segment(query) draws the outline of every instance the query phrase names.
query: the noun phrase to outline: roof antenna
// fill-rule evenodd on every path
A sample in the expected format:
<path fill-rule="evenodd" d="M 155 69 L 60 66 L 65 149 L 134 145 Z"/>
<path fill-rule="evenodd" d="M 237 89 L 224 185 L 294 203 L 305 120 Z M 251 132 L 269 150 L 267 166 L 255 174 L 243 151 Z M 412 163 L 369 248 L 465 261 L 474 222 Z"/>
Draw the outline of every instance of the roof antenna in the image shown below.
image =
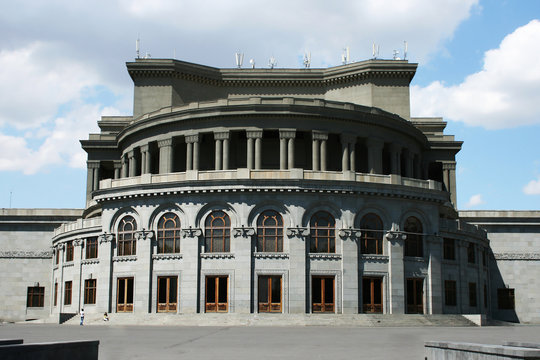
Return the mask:
<path fill-rule="evenodd" d="M 399 50 L 393 50 L 393 60 L 402 60 L 398 57 L 399 53 Z"/>
<path fill-rule="evenodd" d="M 373 42 L 372 49 L 372 59 L 377 59 L 379 55 L 379 45 L 377 45 L 374 43 Z"/>
<path fill-rule="evenodd" d="M 242 52 L 241 54 L 239 50 L 236 54 L 235 52 L 236 64 L 239 70 L 242 67 L 244 55 Z"/>
<path fill-rule="evenodd" d="M 252 69 L 255 69 L 255 61 L 254 59 L 250 59 L 249 61 L 250 65 L 251 63 Z"/>
<path fill-rule="evenodd" d="M 348 46 L 343 49 L 344 52 L 342 54 L 342 64 L 345 65 L 350 62 L 350 50 L 349 46 Z"/>
<path fill-rule="evenodd" d="M 269 65 L 270 69 L 274 69 L 274 68 L 277 64 L 277 62 L 274 56 L 272 55 L 270 59 L 269 60 Z"/>
<path fill-rule="evenodd" d="M 140 40 L 138 35 L 138 38 L 136 40 L 136 59 L 140 59 Z"/>
<path fill-rule="evenodd" d="M 305 69 L 310 68 L 311 58 L 311 53 L 309 52 L 305 52 L 304 55 L 303 62 Z"/>
<path fill-rule="evenodd" d="M 407 60 L 407 57 L 408 45 L 407 41 L 404 41 L 404 53 L 403 60 Z"/>

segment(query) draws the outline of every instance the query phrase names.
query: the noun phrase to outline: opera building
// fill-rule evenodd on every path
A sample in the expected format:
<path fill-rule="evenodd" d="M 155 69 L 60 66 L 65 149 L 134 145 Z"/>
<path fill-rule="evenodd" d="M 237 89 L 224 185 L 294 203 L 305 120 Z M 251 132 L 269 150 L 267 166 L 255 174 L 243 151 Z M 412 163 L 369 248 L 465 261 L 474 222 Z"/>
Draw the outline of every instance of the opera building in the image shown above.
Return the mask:
<path fill-rule="evenodd" d="M 135 86 L 133 116 L 104 116 L 98 122 L 101 131 L 80 142 L 88 155 L 87 198 L 85 209 L 0 209 L 0 266 L 3 270 L 0 321 L 57 317 L 85 310 L 86 314 L 119 313 L 263 313 L 303 314 L 316 313 L 352 314 L 365 313 L 398 314 L 480 314 L 490 319 L 540 323 L 540 211 L 459 211 L 456 207 L 456 156 L 463 144 L 444 132 L 446 124 L 441 118 L 415 118 L 410 115 L 409 85 L 418 65 L 401 60 L 370 60 L 324 69 L 221 69 L 169 59 L 137 59 L 126 66 Z"/>

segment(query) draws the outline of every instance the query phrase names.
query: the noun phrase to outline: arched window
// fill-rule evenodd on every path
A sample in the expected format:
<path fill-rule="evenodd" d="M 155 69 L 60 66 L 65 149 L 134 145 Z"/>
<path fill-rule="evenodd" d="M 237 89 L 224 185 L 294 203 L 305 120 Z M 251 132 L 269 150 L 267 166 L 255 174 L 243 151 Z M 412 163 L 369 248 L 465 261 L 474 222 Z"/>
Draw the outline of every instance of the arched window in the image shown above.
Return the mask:
<path fill-rule="evenodd" d="M 136 241 L 134 236 L 137 226 L 135 219 L 131 216 L 127 216 L 122 219 L 118 227 L 118 246 L 117 250 L 118 256 L 136 255 Z"/>
<path fill-rule="evenodd" d="M 310 221 L 310 252 L 315 253 L 335 253 L 335 220 L 329 213 L 321 211 L 313 215 Z"/>
<path fill-rule="evenodd" d="M 205 252 L 230 252 L 230 218 L 224 211 L 214 211 L 206 218 L 205 227 Z"/>
<path fill-rule="evenodd" d="M 360 224 L 361 232 L 361 254 L 383 254 L 383 245 L 382 247 L 383 239 L 383 225 L 381 219 L 377 215 L 373 213 L 369 213 L 363 217 Z"/>
<path fill-rule="evenodd" d="M 405 248 L 405 256 L 423 257 L 423 238 L 422 234 L 423 232 L 422 225 L 419 219 L 415 217 L 409 217 L 405 222 L 404 230 L 407 234 L 406 233 Z"/>
<path fill-rule="evenodd" d="M 258 218 L 257 225 L 257 251 L 262 252 L 283 252 L 283 220 L 281 215 L 277 212 L 272 210 L 264 211 Z"/>
<path fill-rule="evenodd" d="M 171 213 L 165 213 L 160 219 L 158 223 L 157 236 L 157 253 L 180 253 L 180 238 L 181 224 L 178 215 Z"/>

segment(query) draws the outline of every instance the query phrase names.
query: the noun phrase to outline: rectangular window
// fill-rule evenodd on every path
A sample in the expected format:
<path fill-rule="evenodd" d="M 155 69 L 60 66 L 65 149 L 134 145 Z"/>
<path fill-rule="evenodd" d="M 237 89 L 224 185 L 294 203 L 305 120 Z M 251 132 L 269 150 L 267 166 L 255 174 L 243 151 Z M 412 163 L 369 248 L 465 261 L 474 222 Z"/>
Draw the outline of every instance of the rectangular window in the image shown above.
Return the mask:
<path fill-rule="evenodd" d="M 134 288 L 134 278 L 130 277 L 131 278 L 118 278 L 117 283 L 117 312 L 133 312 Z"/>
<path fill-rule="evenodd" d="M 475 253 L 475 247 L 474 243 L 469 243 L 468 246 L 467 251 L 468 263 L 474 264 L 476 262 Z"/>
<path fill-rule="evenodd" d="M 382 296 L 382 291 L 383 279 L 379 277 L 372 277 L 374 278 L 365 277 L 362 281 L 363 313 L 383 313 Z"/>
<path fill-rule="evenodd" d="M 474 307 L 478 306 L 477 305 L 477 287 L 475 282 L 469 282 L 468 286 L 469 288 L 469 306 Z"/>
<path fill-rule="evenodd" d="M 335 312 L 335 300 L 334 302 L 335 294 L 334 290 L 335 282 L 335 277 L 312 276 L 312 312 Z"/>
<path fill-rule="evenodd" d="M 455 243 L 454 239 L 444 238 L 443 243 L 443 255 L 444 259 L 449 260 L 455 260 Z"/>
<path fill-rule="evenodd" d="M 177 312 L 177 306 L 178 276 L 165 276 L 163 277 L 158 277 L 158 297 L 157 312 Z"/>
<path fill-rule="evenodd" d="M 68 262 L 73 261 L 74 250 L 73 241 L 68 241 L 66 244 L 66 254 L 65 261 Z"/>
<path fill-rule="evenodd" d="M 28 287 L 27 292 L 27 307 L 44 307 L 44 294 L 45 292 L 44 287 L 36 286 L 32 287 Z"/>
<path fill-rule="evenodd" d="M 457 300 L 456 281 L 452 280 L 445 280 L 444 282 L 445 296 L 445 305 L 448 306 L 456 306 L 457 302 Z"/>
<path fill-rule="evenodd" d="M 55 283 L 54 298 L 54 306 L 57 306 L 57 302 L 58 288 L 58 283 Z"/>
<path fill-rule="evenodd" d="M 85 281 L 84 296 L 84 304 L 95 304 L 96 302 L 96 294 L 97 280 L 95 279 L 86 279 Z"/>
<path fill-rule="evenodd" d="M 282 276 L 258 276 L 258 306 L 259 312 L 282 312 Z"/>
<path fill-rule="evenodd" d="M 65 282 L 64 293 L 64 305 L 71 305 L 72 301 L 72 281 L 67 281 Z"/>
<path fill-rule="evenodd" d="M 423 257 L 423 236 L 418 234 L 407 234 L 407 238 L 405 240 L 405 249 L 404 254 L 405 256 L 416 257 Z"/>
<path fill-rule="evenodd" d="M 206 276 L 205 307 L 205 312 L 228 312 L 228 276 Z"/>
<path fill-rule="evenodd" d="M 515 294 L 514 289 L 506 288 L 499 288 L 497 290 L 498 304 L 498 308 L 502 310 L 513 310 L 515 307 Z"/>
<path fill-rule="evenodd" d="M 55 264 L 58 265 L 59 263 L 59 251 L 61 250 L 57 249 L 55 251 Z"/>
<path fill-rule="evenodd" d="M 90 259 L 99 257 L 98 256 L 98 241 L 97 237 L 91 237 L 86 240 L 86 259 Z"/>

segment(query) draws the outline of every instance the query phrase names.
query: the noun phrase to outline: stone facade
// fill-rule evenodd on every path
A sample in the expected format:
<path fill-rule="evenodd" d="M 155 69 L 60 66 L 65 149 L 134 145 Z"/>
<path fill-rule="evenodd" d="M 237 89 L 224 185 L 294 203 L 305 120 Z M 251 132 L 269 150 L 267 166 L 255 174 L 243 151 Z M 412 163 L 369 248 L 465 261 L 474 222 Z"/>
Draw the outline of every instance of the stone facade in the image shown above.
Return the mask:
<path fill-rule="evenodd" d="M 490 244 L 486 232 L 461 220 L 456 212 L 455 157 L 462 144 L 443 132 L 446 124 L 441 118 L 410 118 L 408 86 L 417 66 L 406 61 L 372 60 L 326 69 L 217 69 L 174 60 L 139 59 L 126 65 L 135 85 L 134 116 L 104 117 L 98 123 L 102 131 L 80 142 L 88 155 L 87 204 L 79 220 L 58 227 L 47 241 L 52 248 L 44 309 L 52 315 L 77 312 L 84 306 L 86 313 L 125 312 L 134 314 L 227 312 L 232 313 L 345 313 L 495 314 L 493 271 Z"/>

